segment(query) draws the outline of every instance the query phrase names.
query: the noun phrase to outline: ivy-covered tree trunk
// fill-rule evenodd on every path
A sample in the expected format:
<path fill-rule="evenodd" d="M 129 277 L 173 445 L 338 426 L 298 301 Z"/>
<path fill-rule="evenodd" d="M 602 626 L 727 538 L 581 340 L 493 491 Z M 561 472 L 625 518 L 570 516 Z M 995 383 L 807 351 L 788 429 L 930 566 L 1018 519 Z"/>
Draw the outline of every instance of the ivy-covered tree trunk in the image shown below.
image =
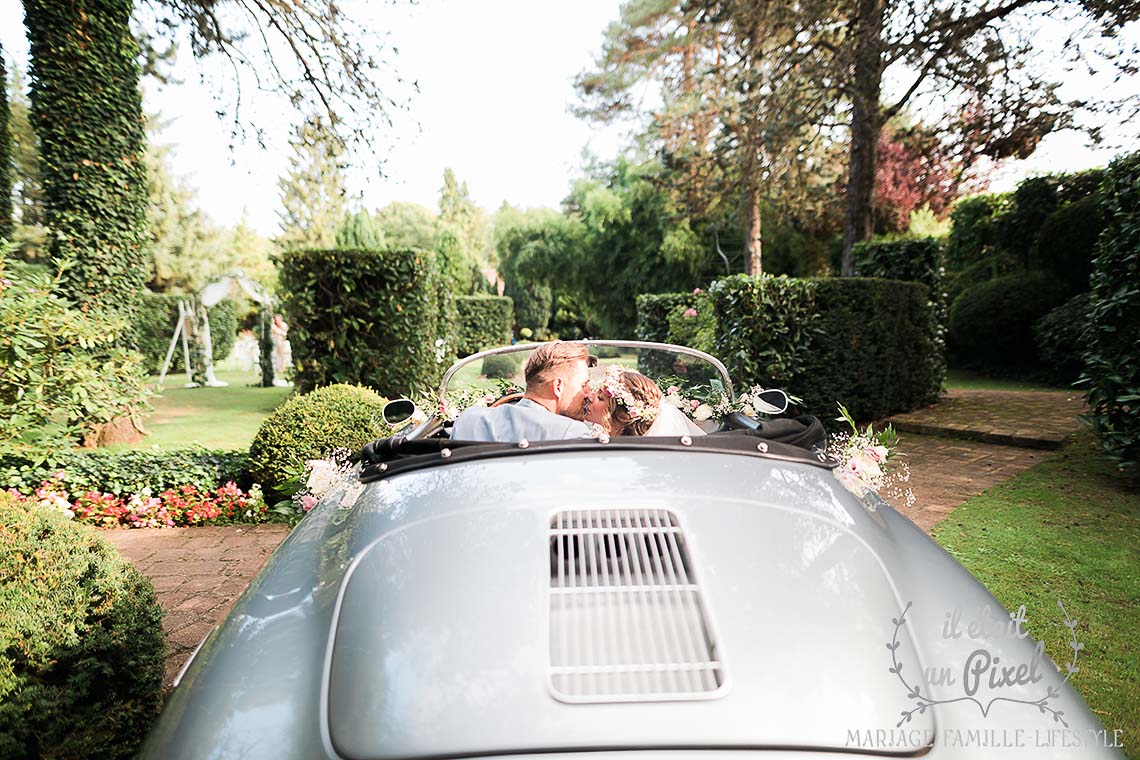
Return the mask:
<path fill-rule="evenodd" d="M 139 84 L 138 47 L 129 27 L 133 0 L 24 0 L 25 20 L 30 44 L 32 117 L 42 148 L 42 174 L 49 253 L 57 263 L 68 262 L 62 281 L 63 290 L 85 308 L 112 309 L 129 316 L 137 310 L 147 275 L 145 243 L 147 190 L 144 156 L 144 122 Z"/>
<path fill-rule="evenodd" d="M 11 240 L 13 232 L 12 177 L 12 145 L 9 124 L 10 111 L 7 96 L 7 77 L 3 54 L 3 47 L 0 45 L 0 240 Z"/>

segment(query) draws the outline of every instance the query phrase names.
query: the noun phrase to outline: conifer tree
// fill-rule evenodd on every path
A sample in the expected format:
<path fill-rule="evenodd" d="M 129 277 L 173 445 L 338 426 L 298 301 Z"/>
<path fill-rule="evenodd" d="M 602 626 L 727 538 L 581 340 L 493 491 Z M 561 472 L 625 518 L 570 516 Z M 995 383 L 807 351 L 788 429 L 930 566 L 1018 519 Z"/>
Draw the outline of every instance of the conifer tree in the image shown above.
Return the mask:
<path fill-rule="evenodd" d="M 318 117 L 311 116 L 295 128 L 294 135 L 290 142 L 293 152 L 289 160 L 289 170 L 278 182 L 282 206 L 278 214 L 283 231 L 276 241 L 284 248 L 332 248 L 336 243 L 336 232 L 345 212 L 345 164 L 343 144 L 332 134 Z"/>

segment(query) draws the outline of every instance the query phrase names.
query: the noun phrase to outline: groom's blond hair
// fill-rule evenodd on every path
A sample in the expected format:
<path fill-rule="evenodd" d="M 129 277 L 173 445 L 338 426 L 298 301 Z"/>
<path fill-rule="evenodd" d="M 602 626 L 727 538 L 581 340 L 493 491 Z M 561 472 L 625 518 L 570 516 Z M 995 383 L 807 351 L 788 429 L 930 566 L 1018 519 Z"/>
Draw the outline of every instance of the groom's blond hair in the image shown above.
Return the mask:
<path fill-rule="evenodd" d="M 588 362 L 589 356 L 588 348 L 585 344 L 555 341 L 542 344 L 529 357 L 524 370 L 526 385 L 528 391 L 550 382 L 568 365 L 578 361 Z"/>

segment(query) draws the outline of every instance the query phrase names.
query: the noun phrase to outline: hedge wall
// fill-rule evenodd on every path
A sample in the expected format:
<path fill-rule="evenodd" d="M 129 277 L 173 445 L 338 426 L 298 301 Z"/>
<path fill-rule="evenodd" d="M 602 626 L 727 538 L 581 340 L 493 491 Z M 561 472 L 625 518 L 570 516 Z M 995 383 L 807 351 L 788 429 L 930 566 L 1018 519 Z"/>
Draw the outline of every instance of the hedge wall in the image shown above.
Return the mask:
<path fill-rule="evenodd" d="M 711 345 L 693 345 L 693 336 L 674 328 L 679 326 L 673 316 L 692 308 L 708 316 L 713 310 L 709 294 L 702 292 L 685 293 L 643 294 L 636 296 L 637 325 L 635 334 L 637 340 L 684 345 L 713 353 Z M 660 377 L 672 374 L 672 362 L 668 355 L 660 352 L 647 352 L 639 358 L 639 370 L 652 377 Z M 715 314 L 712 318 L 715 327 Z"/>
<path fill-rule="evenodd" d="M 192 485 L 201 491 L 213 490 L 231 481 L 246 491 L 252 484 L 249 474 L 249 456 L 243 451 L 212 450 L 197 446 L 169 449 L 92 450 L 72 449 L 59 451 L 48 460 L 39 462 L 11 457 L 0 459 L 0 486 L 29 494 L 44 481 L 58 474 L 63 485 L 72 493 L 95 491 L 120 495 L 130 495 L 148 487 L 154 494 L 184 485 Z"/>
<path fill-rule="evenodd" d="M 803 410 L 829 422 L 839 400 L 859 419 L 873 419 L 926 405 L 936 400 L 945 374 L 927 287 L 923 284 L 865 278 L 800 279 L 736 275 L 714 282 L 708 290 L 716 319 L 714 355 L 725 362 L 736 385 L 755 383 L 783 387 L 804 399 Z M 689 294 L 670 294 L 638 298 L 639 338 L 670 341 L 671 336 L 661 332 L 668 323 L 660 315 L 687 303 L 695 303 Z"/>
<path fill-rule="evenodd" d="M 72 262 L 62 277 L 61 288 L 80 303 L 134 315 L 147 277 L 146 220 L 148 197 L 144 157 L 144 121 L 139 84 L 139 49 L 130 27 L 133 0 L 25 0 L 24 15 L 30 45 L 32 121 L 41 147 L 41 167 L 49 251 L 54 260 Z"/>
<path fill-rule="evenodd" d="M 178 301 L 188 297 L 173 294 L 145 292 L 142 302 L 140 313 L 136 322 L 136 341 L 138 350 L 144 355 L 148 369 L 156 373 L 160 371 L 172 336 L 178 320 Z M 207 310 L 212 342 L 212 360 L 217 362 L 227 358 L 236 340 L 238 325 L 238 307 L 232 300 L 224 300 Z M 184 372 L 181 338 L 172 356 L 170 372 Z"/>
<path fill-rule="evenodd" d="M 388 398 L 406 396 L 437 383 L 455 351 L 454 326 L 456 322 L 454 298 L 445 286 L 433 253 L 424 251 L 308 250 L 284 252 L 278 260 L 283 311 L 290 330 L 295 385 L 301 394 L 320 386 L 342 383 L 372 387 Z"/>
<path fill-rule="evenodd" d="M 509 344 L 511 340 L 511 329 L 514 319 L 513 303 L 511 299 L 506 297 L 476 295 L 457 297 L 456 302 L 458 323 L 457 350 L 460 357 L 467 356 L 485 349 Z"/>
<path fill-rule="evenodd" d="M 927 286 L 931 301 L 933 323 L 930 327 L 937 348 L 927 356 L 933 363 L 930 369 L 931 375 L 942 379 L 945 375 L 946 361 L 945 339 L 948 323 L 948 306 L 944 278 L 945 272 L 943 243 L 934 237 L 874 240 L 856 244 L 855 249 L 856 267 L 859 274 L 865 277 L 923 283 Z"/>
<path fill-rule="evenodd" d="M 1135 468 L 1140 464 L 1140 156 L 1140 151 L 1117 159 L 1108 168 L 1102 187 L 1102 204 L 1108 224 L 1099 241 L 1091 279 L 1092 297 L 1088 347 L 1084 357 L 1089 385 L 1086 397 L 1090 410 L 1086 419 L 1098 436 L 1106 452 L 1124 467 Z"/>
<path fill-rule="evenodd" d="M 51 509 L 14 502 L 9 495 L 0 491 L 0 578 L 5 579 L 0 597 L 0 758 L 132 758 L 161 708 L 164 649 L 160 610 L 151 583 L 92 529 L 76 524 Z"/>

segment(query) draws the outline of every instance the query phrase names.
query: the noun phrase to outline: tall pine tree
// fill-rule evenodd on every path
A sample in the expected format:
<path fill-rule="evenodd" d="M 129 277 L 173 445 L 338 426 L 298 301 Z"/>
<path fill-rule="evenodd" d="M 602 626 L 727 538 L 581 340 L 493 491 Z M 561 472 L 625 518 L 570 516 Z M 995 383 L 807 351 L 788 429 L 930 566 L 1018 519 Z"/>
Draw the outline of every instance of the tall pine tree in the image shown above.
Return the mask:
<path fill-rule="evenodd" d="M 278 181 L 282 207 L 278 214 L 283 231 L 276 241 L 284 248 L 333 248 L 336 243 L 336 232 L 345 214 L 345 166 L 344 147 L 318 117 L 310 116 L 296 128 L 290 143 L 293 153 L 289 160 L 289 172 Z"/>

